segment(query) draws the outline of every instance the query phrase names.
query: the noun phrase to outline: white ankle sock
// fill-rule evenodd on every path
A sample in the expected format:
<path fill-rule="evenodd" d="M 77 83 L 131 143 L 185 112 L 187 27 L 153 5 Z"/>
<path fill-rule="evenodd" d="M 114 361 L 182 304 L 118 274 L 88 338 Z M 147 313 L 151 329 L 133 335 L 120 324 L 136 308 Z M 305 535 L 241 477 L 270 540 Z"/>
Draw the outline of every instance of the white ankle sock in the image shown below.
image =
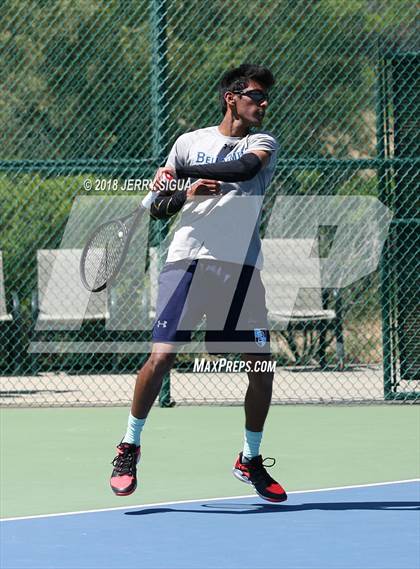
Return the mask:
<path fill-rule="evenodd" d="M 139 419 L 135 417 L 130 413 L 129 415 L 127 429 L 126 433 L 123 439 L 123 442 L 131 444 L 135 444 L 136 446 L 140 446 L 140 436 L 145 423 L 146 419 Z"/>

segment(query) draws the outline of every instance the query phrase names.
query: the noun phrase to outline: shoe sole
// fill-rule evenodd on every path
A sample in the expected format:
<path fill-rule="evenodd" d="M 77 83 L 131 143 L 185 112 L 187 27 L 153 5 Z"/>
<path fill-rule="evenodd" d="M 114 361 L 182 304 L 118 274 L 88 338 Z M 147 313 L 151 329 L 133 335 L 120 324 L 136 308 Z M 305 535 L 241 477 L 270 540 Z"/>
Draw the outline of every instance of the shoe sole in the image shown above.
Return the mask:
<path fill-rule="evenodd" d="M 252 482 L 247 477 L 243 475 L 241 470 L 234 468 L 232 470 L 233 475 L 239 480 L 247 484 L 252 484 Z"/>
<path fill-rule="evenodd" d="M 264 500 L 273 503 L 278 503 L 283 502 L 287 500 L 287 494 L 282 495 L 280 498 L 276 499 L 266 497 L 259 493 L 255 488 L 250 480 L 245 476 L 242 473 L 239 469 L 233 468 L 232 472 L 235 478 L 236 478 L 242 482 L 253 486 L 256 493 Z"/>

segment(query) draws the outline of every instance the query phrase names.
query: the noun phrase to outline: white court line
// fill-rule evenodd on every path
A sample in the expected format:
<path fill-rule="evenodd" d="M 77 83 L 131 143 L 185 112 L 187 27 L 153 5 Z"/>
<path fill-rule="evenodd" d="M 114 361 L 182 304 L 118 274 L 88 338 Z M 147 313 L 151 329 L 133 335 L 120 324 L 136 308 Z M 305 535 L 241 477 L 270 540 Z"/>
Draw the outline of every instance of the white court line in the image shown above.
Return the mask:
<path fill-rule="evenodd" d="M 88 510 L 60 513 L 44 514 L 29 516 L 13 517 L 0 519 L 0 522 L 16 521 L 21 520 L 67 516 L 92 513 L 113 511 L 155 507 L 161 506 L 185 504 L 202 502 L 228 500 L 250 498 L 254 498 L 259 497 L 255 494 L 248 494 L 236 496 L 212 498 L 204 498 L 188 500 L 154 503 L 150 503 L 138 505 L 124 506 Z M 295 494 L 299 494 L 340 490 L 398 484 L 416 482 L 420 482 L 420 478 L 412 479 L 373 483 L 326 488 L 307 490 L 294 491 L 288 492 L 288 496 Z M 281 509 L 280 503 L 278 508 Z M 274 504 L 270 502 L 271 506 Z"/>

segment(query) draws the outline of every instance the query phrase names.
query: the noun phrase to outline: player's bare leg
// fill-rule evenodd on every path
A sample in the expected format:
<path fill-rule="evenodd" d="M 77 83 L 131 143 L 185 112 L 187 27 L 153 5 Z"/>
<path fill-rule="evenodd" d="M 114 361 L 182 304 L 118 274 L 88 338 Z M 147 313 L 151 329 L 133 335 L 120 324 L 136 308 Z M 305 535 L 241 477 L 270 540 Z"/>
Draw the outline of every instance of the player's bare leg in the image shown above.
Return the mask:
<path fill-rule="evenodd" d="M 132 494 L 137 486 L 137 465 L 140 459 L 140 434 L 148 414 L 160 391 L 164 375 L 172 368 L 177 352 L 171 344 L 155 343 L 147 361 L 138 372 L 131 409 L 128 422 L 127 431 L 122 442 L 117 447 L 117 454 L 112 463 L 114 467 L 110 481 L 111 488 L 117 496 L 126 496 Z"/>
<path fill-rule="evenodd" d="M 176 354 L 174 347 L 169 344 L 159 343 L 155 343 L 148 359 L 141 369 L 138 371 L 131 409 L 131 414 L 135 417 L 142 419 L 146 418 L 160 391 L 165 374 L 169 372 L 172 367 L 175 360 Z"/>
<path fill-rule="evenodd" d="M 266 372 L 250 371 L 248 374 L 249 383 L 245 398 L 245 415 L 246 419 L 245 426 L 247 430 L 258 432 L 262 431 L 270 406 L 272 395 L 272 388 L 274 376 L 274 372 Z M 254 370 L 256 361 L 265 360 L 271 361 L 271 355 L 245 355 L 241 356 L 243 360 L 251 363 L 252 370 Z"/>

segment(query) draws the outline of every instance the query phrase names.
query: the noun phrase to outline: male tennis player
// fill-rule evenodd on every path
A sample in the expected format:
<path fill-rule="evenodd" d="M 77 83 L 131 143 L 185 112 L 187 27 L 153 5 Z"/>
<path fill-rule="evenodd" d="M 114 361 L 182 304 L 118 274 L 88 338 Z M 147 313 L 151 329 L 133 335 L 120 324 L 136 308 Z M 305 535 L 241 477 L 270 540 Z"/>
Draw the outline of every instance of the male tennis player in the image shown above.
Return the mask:
<path fill-rule="evenodd" d="M 116 496 L 126 496 L 135 491 L 137 484 L 136 468 L 140 458 L 140 436 L 148 414 L 160 390 L 163 378 L 173 365 L 178 347 L 190 341 L 191 333 L 205 314 L 206 320 L 206 342 L 209 352 L 236 352 L 251 365 L 248 374 L 249 383 L 245 398 L 244 446 L 235 462 L 233 473 L 239 480 L 253 485 L 257 493 L 266 500 L 280 502 L 288 499 L 285 490 L 267 472 L 264 464 L 260 451 L 263 429 L 272 396 L 273 373 L 260 371 L 260 363 L 270 359 L 269 338 L 265 292 L 260 276 L 261 262 L 259 228 L 262 199 L 273 174 L 278 144 L 271 134 L 263 132 L 251 132 L 251 128 L 261 126 L 268 103 L 268 91 L 274 84 L 273 75 L 266 67 L 244 64 L 225 73 L 219 86 L 223 118 L 221 124 L 182 134 L 174 144 L 165 167 L 159 169 L 154 180 L 157 187 L 164 175 L 170 174 L 179 179 L 189 178 L 196 180 L 187 191 L 161 192 L 151 208 L 151 216 L 162 219 L 183 209 L 169 249 L 166 263 L 160 275 L 156 315 L 153 331 L 153 347 L 150 357 L 138 373 L 126 434 L 117 449 L 110 485 Z"/>

